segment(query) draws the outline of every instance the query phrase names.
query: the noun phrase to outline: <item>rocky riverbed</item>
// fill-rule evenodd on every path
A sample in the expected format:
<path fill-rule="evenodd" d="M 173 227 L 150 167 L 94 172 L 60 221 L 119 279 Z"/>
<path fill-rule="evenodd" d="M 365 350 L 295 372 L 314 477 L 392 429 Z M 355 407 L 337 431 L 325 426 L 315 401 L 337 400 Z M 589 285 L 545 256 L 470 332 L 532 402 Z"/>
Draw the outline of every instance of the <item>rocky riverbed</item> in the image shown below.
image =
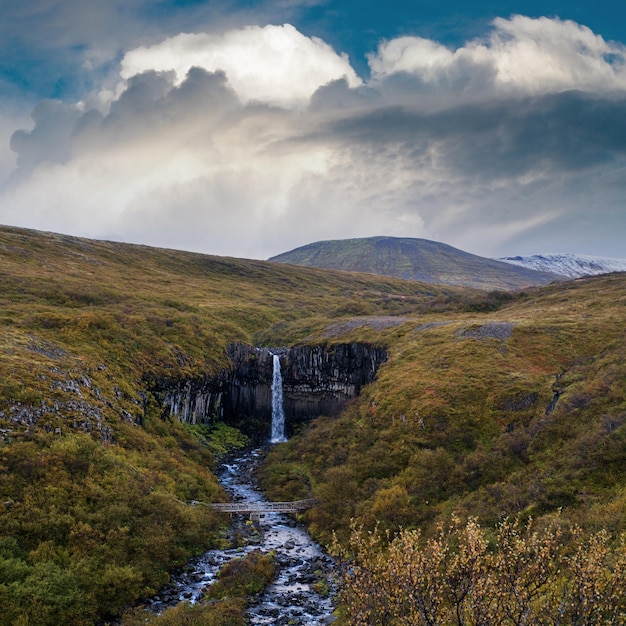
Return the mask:
<path fill-rule="evenodd" d="M 168 586 L 152 599 L 151 606 L 157 612 L 183 601 L 196 602 L 201 598 L 206 587 L 214 581 L 220 568 L 228 561 L 255 549 L 274 553 L 278 574 L 274 582 L 255 598 L 249 609 L 248 624 L 300 625 L 307 626 L 324 625 L 333 623 L 334 571 L 334 561 L 313 541 L 304 528 L 300 526 L 288 515 L 276 513 L 265 513 L 258 523 L 253 523 L 242 515 L 234 515 L 230 533 L 232 547 L 224 550 L 211 550 L 189 564 L 181 574 L 174 576 Z M 259 449 L 244 454 L 223 466 L 219 479 L 235 501 L 262 502 L 263 496 L 254 483 L 255 470 L 264 453 Z"/>

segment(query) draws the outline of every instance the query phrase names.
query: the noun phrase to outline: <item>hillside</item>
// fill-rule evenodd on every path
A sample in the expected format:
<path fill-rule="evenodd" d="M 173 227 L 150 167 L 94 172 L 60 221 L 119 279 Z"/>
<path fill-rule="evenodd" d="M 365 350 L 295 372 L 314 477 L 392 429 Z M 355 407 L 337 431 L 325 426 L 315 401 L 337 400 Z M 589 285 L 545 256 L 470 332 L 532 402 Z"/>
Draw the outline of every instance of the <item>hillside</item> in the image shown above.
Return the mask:
<path fill-rule="evenodd" d="M 370 528 L 421 528 L 427 535 L 453 514 L 476 517 L 487 529 L 508 514 L 545 521 L 561 509 L 564 524 L 580 523 L 586 531 L 606 528 L 613 536 L 626 529 L 626 476 L 624 472 L 626 420 L 626 273 L 552 284 L 515 293 L 491 293 L 378 276 L 217 257 L 2 227 L 0 231 L 0 499 L 0 583 L 1 623 L 66 624 L 88 625 L 117 618 L 126 606 L 152 594 L 167 580 L 169 571 L 223 539 L 223 520 L 206 508 L 185 506 L 186 500 L 219 501 L 226 498 L 211 471 L 223 451 L 243 442 L 238 432 L 212 418 L 201 424 L 181 424 L 164 411 L 152 383 L 170 380 L 181 386 L 217 374 L 227 363 L 226 348 L 232 341 L 265 346 L 322 345 L 331 350 L 340 343 L 365 342 L 386 348 L 388 356 L 375 381 L 336 418 L 320 417 L 287 442 L 274 448 L 263 470 L 264 485 L 276 500 L 315 496 L 322 502 L 305 516 L 313 534 L 328 543 L 334 530 L 345 539 L 352 517 Z"/>
<path fill-rule="evenodd" d="M 332 530 L 345 537 L 352 517 L 372 528 L 377 523 L 388 529 L 416 527 L 430 534 L 454 512 L 463 519 L 472 515 L 489 528 L 508 515 L 547 520 L 560 512 L 565 523 L 579 523 L 588 529 L 606 528 L 616 534 L 626 530 L 626 476 L 623 468 L 626 432 L 626 274 L 615 274 L 547 286 L 488 314 L 430 316 L 428 321 L 418 318 L 403 327 L 392 343 L 392 359 L 380 369 L 378 380 L 338 419 L 318 419 L 309 429 L 272 453 L 265 474 L 265 484 L 275 497 L 286 497 L 309 485 L 324 504 L 307 514 L 312 531 L 323 540 L 328 540 Z"/>
<path fill-rule="evenodd" d="M 550 272 L 572 278 L 616 272 L 626 272 L 626 259 L 620 259 L 605 257 L 569 254 L 544 254 L 538 255 L 505 257 L 498 260 L 539 271 Z"/>
<path fill-rule="evenodd" d="M 182 384 L 218 373 L 226 364 L 226 345 L 235 341 L 269 345 L 289 345 L 349 315 L 396 316 L 422 311 L 493 306 L 483 295 L 384 278 L 287 267 L 266 262 L 244 261 L 4 227 L 0 228 L 0 503 L 0 599 L 2 624 L 91 624 L 118 616 L 124 607 L 153 593 L 168 580 L 168 572 L 201 551 L 222 541 L 223 520 L 206 508 L 185 506 L 186 500 L 217 501 L 226 498 L 211 471 L 217 455 L 243 438 L 222 424 L 179 424 L 164 412 L 152 390 L 155 380 Z"/>
<path fill-rule="evenodd" d="M 470 287 L 488 290 L 514 290 L 536 285 L 544 285 L 559 279 L 555 274 L 538 271 L 471 254 L 441 243 L 422 239 L 385 237 L 324 241 L 313 243 L 273 257 L 270 261 L 309 267 L 333 269 L 382 275 L 437 284 Z"/>

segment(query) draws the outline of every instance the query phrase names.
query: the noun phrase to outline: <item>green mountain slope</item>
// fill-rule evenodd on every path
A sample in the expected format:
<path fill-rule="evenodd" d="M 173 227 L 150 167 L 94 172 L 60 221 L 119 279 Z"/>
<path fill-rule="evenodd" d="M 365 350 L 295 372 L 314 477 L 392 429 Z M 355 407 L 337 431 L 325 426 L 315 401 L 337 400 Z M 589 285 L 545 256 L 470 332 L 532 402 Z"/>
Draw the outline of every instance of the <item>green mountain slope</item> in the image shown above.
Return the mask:
<path fill-rule="evenodd" d="M 559 279 L 556 275 L 527 269 L 471 254 L 441 243 L 422 239 L 385 237 L 374 237 L 359 239 L 337 240 L 316 242 L 273 257 L 271 261 L 302 266 L 362 272 L 438 284 L 455 285 L 491 290 L 500 289 L 507 290 L 523 288 L 534 285 L 544 285 Z"/>

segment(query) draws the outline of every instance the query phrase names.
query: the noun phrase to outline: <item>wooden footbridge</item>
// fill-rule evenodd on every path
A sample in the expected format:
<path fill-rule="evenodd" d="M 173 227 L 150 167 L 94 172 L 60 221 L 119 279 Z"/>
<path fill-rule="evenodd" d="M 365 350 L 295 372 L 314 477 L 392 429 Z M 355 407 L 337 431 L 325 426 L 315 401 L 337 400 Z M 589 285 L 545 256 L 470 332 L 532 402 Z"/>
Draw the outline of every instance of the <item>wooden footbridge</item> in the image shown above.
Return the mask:
<path fill-rule="evenodd" d="M 249 514 L 251 519 L 258 520 L 263 513 L 278 512 L 278 513 L 301 512 L 307 510 L 320 502 L 317 499 L 311 498 L 309 499 L 287 502 L 239 502 L 217 503 L 205 503 L 196 501 L 192 501 L 188 504 L 205 506 L 219 512 L 231 513 Z"/>

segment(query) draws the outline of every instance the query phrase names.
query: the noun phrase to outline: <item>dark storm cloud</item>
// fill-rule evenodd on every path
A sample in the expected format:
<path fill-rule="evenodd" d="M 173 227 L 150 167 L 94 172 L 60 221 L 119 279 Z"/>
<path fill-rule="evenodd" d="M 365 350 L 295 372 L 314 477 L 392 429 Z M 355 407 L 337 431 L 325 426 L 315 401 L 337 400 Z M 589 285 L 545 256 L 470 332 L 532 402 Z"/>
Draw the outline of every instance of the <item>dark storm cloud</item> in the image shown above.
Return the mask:
<path fill-rule="evenodd" d="M 384 103 L 384 99 L 378 90 L 368 87 L 351 88 L 346 78 L 342 78 L 330 82 L 316 90 L 311 97 L 309 106 L 309 110 L 315 112 L 335 112 L 343 110 L 350 110 L 366 108 L 371 108 L 377 105 Z"/>
<path fill-rule="evenodd" d="M 568 92 L 541 96 L 500 99 L 488 103 L 465 105 L 431 113 L 412 110 L 406 107 L 385 107 L 330 121 L 325 136 L 339 142 L 365 143 L 380 147 L 394 145 L 397 149 L 408 153 L 417 146 L 437 147 L 449 167 L 458 173 L 487 179 L 520 175 L 539 170 L 557 173 L 596 167 L 624 156 L 626 152 L 626 99 L 604 99 L 580 92 Z"/>
<path fill-rule="evenodd" d="M 58 101 L 48 100 L 39 103 L 31 114 L 35 125 L 31 131 L 17 130 L 11 138 L 11 149 L 17 153 L 17 164 L 20 169 L 29 171 L 42 162 L 47 160 L 62 163 L 70 160 L 73 128 L 82 115 L 75 107 L 64 104 Z"/>
<path fill-rule="evenodd" d="M 11 148 L 16 152 L 20 178 L 45 161 L 65 163 L 73 156 L 78 158 L 81 152 L 90 152 L 104 147 L 143 141 L 146 137 L 161 132 L 164 138 L 173 132 L 199 123 L 205 130 L 213 125 L 209 122 L 226 113 L 231 114 L 240 108 L 237 96 L 229 86 L 223 72 L 210 73 L 200 68 L 192 68 L 179 86 L 174 86 L 174 73 L 149 71 L 130 78 L 125 90 L 111 106 L 106 116 L 93 109 L 83 112 L 74 106 L 51 100 L 39 102 L 32 115 L 34 126 L 31 131 L 17 130 L 11 138 Z M 207 130 L 206 139 L 211 139 Z"/>

